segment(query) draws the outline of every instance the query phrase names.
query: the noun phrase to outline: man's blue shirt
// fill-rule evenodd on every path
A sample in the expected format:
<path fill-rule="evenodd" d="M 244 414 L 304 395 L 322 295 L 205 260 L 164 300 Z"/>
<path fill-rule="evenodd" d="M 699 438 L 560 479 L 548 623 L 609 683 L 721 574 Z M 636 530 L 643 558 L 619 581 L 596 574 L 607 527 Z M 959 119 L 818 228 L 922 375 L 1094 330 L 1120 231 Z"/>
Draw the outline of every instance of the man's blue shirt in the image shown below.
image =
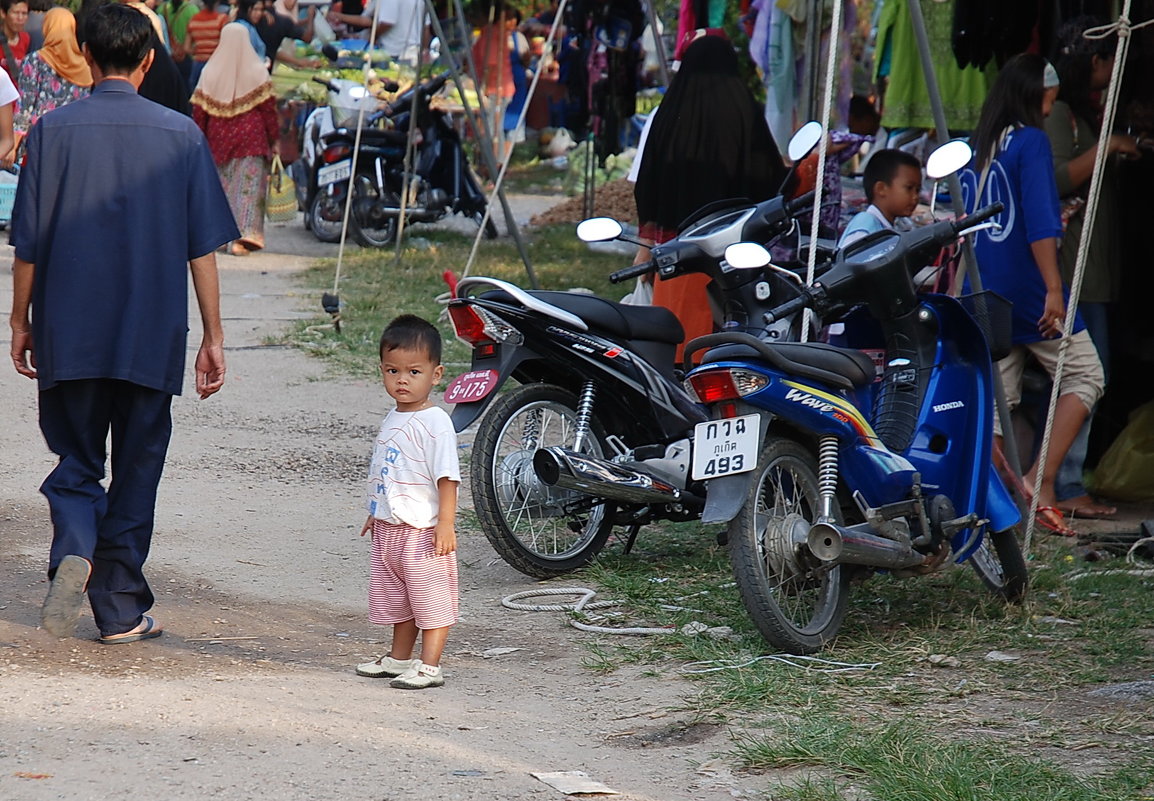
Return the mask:
<path fill-rule="evenodd" d="M 240 236 L 206 142 L 198 127 L 187 117 L 140 97 L 127 81 L 113 79 L 98 83 L 90 96 L 44 115 L 28 135 L 26 164 L 18 186 L 10 238 L 17 258 L 35 264 L 32 298 L 32 328 L 40 389 L 49 389 L 60 381 L 95 378 L 120 379 L 173 394 L 180 394 L 186 357 L 188 262 Z"/>

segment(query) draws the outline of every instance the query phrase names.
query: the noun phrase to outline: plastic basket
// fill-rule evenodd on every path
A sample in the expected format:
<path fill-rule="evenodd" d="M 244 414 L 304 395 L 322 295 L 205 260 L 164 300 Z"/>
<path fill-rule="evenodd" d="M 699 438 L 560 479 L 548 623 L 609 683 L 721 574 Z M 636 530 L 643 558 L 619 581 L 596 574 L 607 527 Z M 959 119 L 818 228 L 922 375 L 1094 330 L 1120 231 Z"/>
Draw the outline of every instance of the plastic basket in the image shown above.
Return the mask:
<path fill-rule="evenodd" d="M 959 297 L 959 301 L 975 321 L 985 336 L 989 347 L 992 361 L 997 361 L 1007 356 L 1012 348 L 1012 303 L 995 292 L 987 290 Z"/>

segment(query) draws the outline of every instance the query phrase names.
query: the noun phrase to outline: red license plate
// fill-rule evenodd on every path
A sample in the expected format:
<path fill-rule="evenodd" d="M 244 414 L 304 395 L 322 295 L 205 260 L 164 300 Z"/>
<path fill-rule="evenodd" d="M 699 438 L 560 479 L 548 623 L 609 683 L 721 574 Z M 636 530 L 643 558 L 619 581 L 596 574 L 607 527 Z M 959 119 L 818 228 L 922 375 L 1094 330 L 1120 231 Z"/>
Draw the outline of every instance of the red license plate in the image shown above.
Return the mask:
<path fill-rule="evenodd" d="M 445 390 L 444 397 L 445 402 L 450 403 L 475 402 L 484 398 L 494 390 L 498 383 L 499 373 L 495 370 L 490 369 L 468 372 L 454 379 Z"/>

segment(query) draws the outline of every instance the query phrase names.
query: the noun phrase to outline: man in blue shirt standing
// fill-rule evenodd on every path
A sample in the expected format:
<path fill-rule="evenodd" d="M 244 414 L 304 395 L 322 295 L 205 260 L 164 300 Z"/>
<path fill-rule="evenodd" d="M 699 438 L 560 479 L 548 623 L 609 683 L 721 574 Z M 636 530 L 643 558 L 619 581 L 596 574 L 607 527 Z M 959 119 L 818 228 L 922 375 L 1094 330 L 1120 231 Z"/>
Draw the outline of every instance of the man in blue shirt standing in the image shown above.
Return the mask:
<path fill-rule="evenodd" d="M 150 21 L 132 7 L 115 4 L 99 8 L 86 20 L 85 54 L 96 82 L 91 96 L 44 115 L 28 134 L 26 163 L 16 196 L 10 240 L 15 249 L 11 354 L 18 373 L 38 379 L 41 430 L 59 462 L 40 487 L 49 503 L 54 529 L 48 572 L 51 583 L 42 612 L 42 627 L 58 637 L 72 636 L 86 592 L 103 644 L 127 643 L 160 635 L 162 627 L 147 613 L 155 600 L 142 571 L 151 543 L 156 495 L 171 433 L 171 398 L 182 390 L 187 332 L 187 284 L 190 271 L 203 323 L 203 337 L 195 361 L 197 392 L 204 399 L 221 389 L 225 372 L 215 248 L 239 236 L 204 137 L 190 119 L 138 96 L 137 90 L 152 61 Z M 110 430 L 112 480 L 107 492 L 102 485 Z"/>

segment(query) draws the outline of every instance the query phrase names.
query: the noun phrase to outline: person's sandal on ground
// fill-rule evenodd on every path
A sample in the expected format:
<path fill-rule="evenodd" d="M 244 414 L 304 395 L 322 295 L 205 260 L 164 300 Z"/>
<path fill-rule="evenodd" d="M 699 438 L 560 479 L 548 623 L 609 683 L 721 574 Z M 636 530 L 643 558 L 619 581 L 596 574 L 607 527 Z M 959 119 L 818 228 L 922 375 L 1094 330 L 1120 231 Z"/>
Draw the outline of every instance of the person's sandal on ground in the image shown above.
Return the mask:
<path fill-rule="evenodd" d="M 401 689 L 423 689 L 443 686 L 444 680 L 440 666 L 425 665 L 418 661 L 414 667 L 390 681 L 390 687 Z"/>
<path fill-rule="evenodd" d="M 415 668 L 421 663 L 415 658 L 404 660 L 395 659 L 388 655 L 384 655 L 374 661 L 357 665 L 355 673 L 360 676 L 372 678 L 395 678 Z"/>
<path fill-rule="evenodd" d="M 1066 524 L 1064 514 L 1055 506 L 1040 506 L 1035 511 L 1035 523 L 1041 527 L 1059 536 L 1072 537 L 1077 536 L 1077 532 Z"/>
<path fill-rule="evenodd" d="M 162 628 L 150 615 L 143 615 L 140 624 L 129 631 L 113 635 L 101 636 L 98 641 L 103 644 L 125 644 L 158 637 L 164 632 Z"/>
<path fill-rule="evenodd" d="M 84 558 L 74 555 L 67 555 L 62 559 L 55 572 L 42 608 L 41 617 L 41 627 L 56 637 L 65 638 L 73 636 L 79 616 L 91 570 L 91 564 Z"/>

